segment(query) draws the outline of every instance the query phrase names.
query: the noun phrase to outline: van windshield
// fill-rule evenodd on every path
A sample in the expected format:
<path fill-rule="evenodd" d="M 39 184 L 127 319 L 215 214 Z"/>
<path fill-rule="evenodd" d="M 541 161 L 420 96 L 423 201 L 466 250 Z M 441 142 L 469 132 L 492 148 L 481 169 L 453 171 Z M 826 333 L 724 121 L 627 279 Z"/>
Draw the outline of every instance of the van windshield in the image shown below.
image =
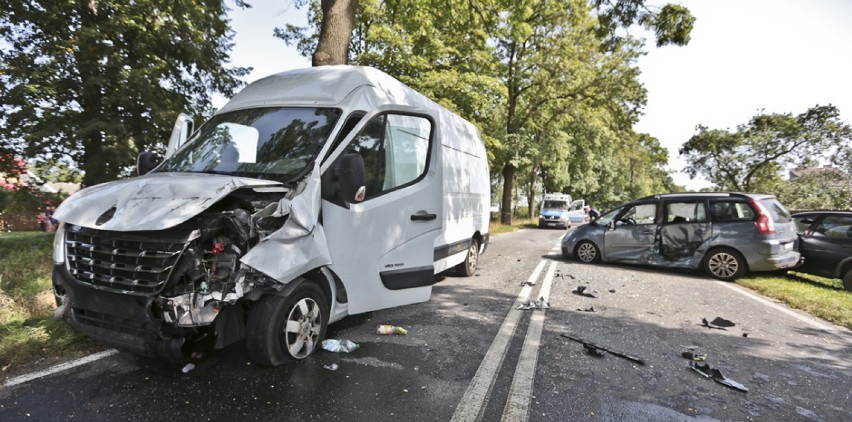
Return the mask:
<path fill-rule="evenodd" d="M 548 200 L 544 202 L 543 209 L 568 209 L 569 204 L 567 202 L 563 201 Z"/>
<path fill-rule="evenodd" d="M 195 172 L 233 175 L 286 182 L 300 175 L 316 158 L 341 114 L 340 109 L 328 108 L 288 108 L 278 107 L 240 110 L 219 114 L 203 124 L 190 140 L 157 168 L 156 172 Z"/>

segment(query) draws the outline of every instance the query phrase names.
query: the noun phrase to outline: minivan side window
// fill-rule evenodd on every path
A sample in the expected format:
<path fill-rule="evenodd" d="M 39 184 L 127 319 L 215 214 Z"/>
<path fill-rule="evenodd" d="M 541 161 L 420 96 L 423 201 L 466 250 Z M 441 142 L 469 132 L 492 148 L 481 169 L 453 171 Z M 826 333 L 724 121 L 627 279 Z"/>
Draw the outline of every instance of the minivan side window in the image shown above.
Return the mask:
<path fill-rule="evenodd" d="M 639 204 L 630 206 L 623 216 L 619 220 L 625 224 L 654 224 L 656 220 L 656 216 L 657 204 L 653 203 L 647 204 Z"/>
<path fill-rule="evenodd" d="M 728 201 L 715 201 L 711 203 L 711 215 L 714 222 L 719 222 L 753 221 L 756 215 L 753 209 L 745 202 Z"/>
<path fill-rule="evenodd" d="M 343 154 L 356 153 L 362 156 L 366 172 L 366 199 L 373 197 L 413 182 L 424 175 L 428 164 L 432 126 L 431 121 L 423 117 L 395 114 L 384 114 L 372 118 L 346 148 Z"/>
<path fill-rule="evenodd" d="M 672 202 L 666 204 L 666 224 L 697 223 L 707 222 L 707 214 L 704 202 Z"/>

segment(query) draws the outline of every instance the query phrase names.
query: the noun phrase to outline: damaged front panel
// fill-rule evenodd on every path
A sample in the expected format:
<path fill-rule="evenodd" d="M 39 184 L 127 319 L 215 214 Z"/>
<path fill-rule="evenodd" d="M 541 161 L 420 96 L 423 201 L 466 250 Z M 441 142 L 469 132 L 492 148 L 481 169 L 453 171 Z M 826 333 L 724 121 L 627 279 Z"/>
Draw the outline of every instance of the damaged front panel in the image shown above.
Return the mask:
<path fill-rule="evenodd" d="M 100 225 L 111 229 L 96 229 L 94 212 L 79 212 L 74 200 L 61 210 L 64 220 L 64 264 L 57 263 L 54 280 L 59 315 L 89 335 L 119 347 L 141 354 L 165 357 L 186 356 L 190 350 L 219 335 L 213 328 L 228 326 L 228 321 L 220 323 L 216 319 L 244 320 L 244 309 L 237 303 L 241 298 L 266 289 L 280 289 L 295 277 L 330 262 L 322 228 L 317 223 L 319 203 L 319 178 L 317 168 L 294 191 L 275 184 L 237 178 L 205 176 L 204 180 L 215 179 L 218 183 L 199 183 L 202 189 L 211 188 L 215 195 L 192 194 L 191 184 L 158 198 L 153 204 L 182 203 L 185 210 L 203 210 L 179 223 L 176 217 L 157 222 L 146 216 L 141 225 L 151 230 L 125 231 L 115 230 L 131 226 L 128 219 L 145 217 L 141 200 L 158 183 L 136 178 L 86 196 L 90 200 L 97 195 L 98 202 L 116 204 L 113 219 Z M 107 301 L 121 306 L 103 306 Z M 157 209 L 146 209 L 151 214 L 157 214 Z M 81 285 L 93 290 L 83 291 Z M 240 336 L 230 336 L 233 342 Z"/>

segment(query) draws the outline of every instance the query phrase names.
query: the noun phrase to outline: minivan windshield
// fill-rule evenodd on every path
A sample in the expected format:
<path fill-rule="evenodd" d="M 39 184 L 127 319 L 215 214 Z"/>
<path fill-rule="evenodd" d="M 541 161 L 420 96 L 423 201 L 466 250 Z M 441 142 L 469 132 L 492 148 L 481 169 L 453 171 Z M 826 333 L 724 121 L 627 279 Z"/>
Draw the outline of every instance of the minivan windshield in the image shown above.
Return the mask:
<path fill-rule="evenodd" d="M 225 174 L 286 182 L 301 174 L 316 158 L 340 116 L 341 110 L 333 108 L 311 108 L 275 107 L 238 110 L 216 115 L 202 125 L 190 140 L 157 168 L 156 172 L 192 172 Z"/>
<path fill-rule="evenodd" d="M 616 208 L 615 208 L 606 212 L 597 219 L 592 222 L 595 224 L 605 226 L 609 224 L 615 217 L 625 206 L 621 206 Z"/>

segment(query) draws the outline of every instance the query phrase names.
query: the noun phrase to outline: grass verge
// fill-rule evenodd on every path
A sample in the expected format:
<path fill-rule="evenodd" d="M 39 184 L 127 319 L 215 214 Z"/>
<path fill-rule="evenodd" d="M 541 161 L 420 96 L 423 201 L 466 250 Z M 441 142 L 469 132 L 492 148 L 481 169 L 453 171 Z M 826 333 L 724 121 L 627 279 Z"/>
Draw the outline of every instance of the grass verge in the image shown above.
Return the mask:
<path fill-rule="evenodd" d="M 52 319 L 55 306 L 51 282 L 52 260 L 52 233 L 32 232 L 15 232 L 11 233 L 0 233 L 0 378 L 6 378 L 26 370 L 33 369 L 62 360 L 83 355 L 100 348 L 88 339 L 73 332 L 66 323 Z"/>
<path fill-rule="evenodd" d="M 843 289 L 842 282 L 838 279 L 829 279 L 802 273 L 791 272 L 784 276 L 755 276 L 736 280 L 738 284 L 756 291 L 765 296 L 780 300 L 788 305 L 830 322 L 852 329 L 852 293 Z"/>
<path fill-rule="evenodd" d="M 498 222 L 500 221 L 491 221 L 489 229 L 489 234 L 492 235 L 516 231 L 522 228 L 537 228 L 537 222 L 532 219 L 513 219 L 513 223 L 510 225 L 505 225 Z"/>

